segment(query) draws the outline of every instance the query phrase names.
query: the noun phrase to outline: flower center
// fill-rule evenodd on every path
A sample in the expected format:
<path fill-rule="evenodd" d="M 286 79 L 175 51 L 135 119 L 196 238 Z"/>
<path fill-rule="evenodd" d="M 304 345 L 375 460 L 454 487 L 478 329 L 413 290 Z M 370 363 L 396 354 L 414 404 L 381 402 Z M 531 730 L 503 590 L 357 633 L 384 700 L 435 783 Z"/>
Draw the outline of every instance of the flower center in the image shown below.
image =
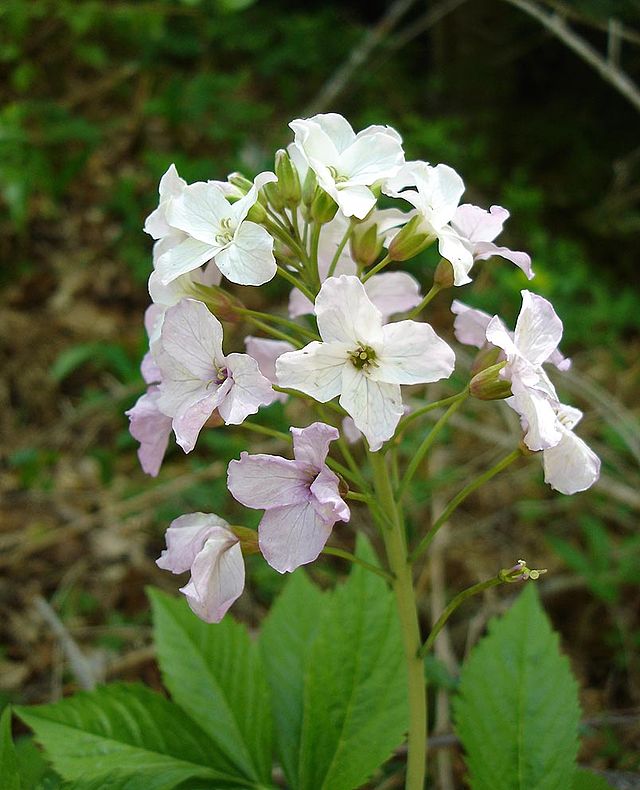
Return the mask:
<path fill-rule="evenodd" d="M 332 177 L 336 184 L 348 182 L 349 177 L 345 175 L 339 174 L 336 168 L 332 166 L 329 166 L 328 169 Z"/>
<path fill-rule="evenodd" d="M 233 241 L 234 235 L 231 218 L 224 218 L 220 223 L 220 231 L 215 238 L 217 243 L 221 245 L 226 245 Z"/>
<path fill-rule="evenodd" d="M 377 367 L 376 361 L 376 352 L 369 346 L 362 344 L 349 353 L 350 360 L 356 369 L 366 372 L 373 367 Z"/>
<path fill-rule="evenodd" d="M 218 367 L 214 361 L 214 365 L 216 372 L 215 376 L 207 382 L 207 389 L 212 386 L 220 386 L 228 377 L 228 370 L 224 367 Z"/>

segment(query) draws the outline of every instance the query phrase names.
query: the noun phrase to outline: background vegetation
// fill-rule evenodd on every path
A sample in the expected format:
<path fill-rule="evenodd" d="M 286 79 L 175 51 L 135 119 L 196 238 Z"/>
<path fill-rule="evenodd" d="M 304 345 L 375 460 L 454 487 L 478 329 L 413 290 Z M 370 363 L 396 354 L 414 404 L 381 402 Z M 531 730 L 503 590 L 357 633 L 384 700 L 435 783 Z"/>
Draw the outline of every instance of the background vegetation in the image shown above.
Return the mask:
<path fill-rule="evenodd" d="M 0 436 L 0 599 L 1 613 L 0 693 L 4 702 L 47 702 L 75 689 L 79 682 L 62 649 L 67 638 L 80 645 L 95 676 L 160 683 L 149 642 L 149 605 L 143 591 L 149 581 L 172 592 L 178 585 L 154 566 L 168 521 L 183 512 L 229 508 L 223 469 L 245 446 L 244 436 L 210 430 L 192 458 L 173 451 L 155 483 L 140 472 L 123 413 L 143 389 L 137 366 L 145 345 L 142 323 L 152 243 L 141 231 L 143 219 L 156 204 L 157 181 L 171 161 L 188 180 L 219 178 L 239 168 L 249 175 L 272 166 L 273 149 L 288 142 L 287 121 L 322 110 L 341 111 L 356 127 L 389 122 L 402 132 L 408 156 L 453 165 L 468 183 L 467 199 L 484 206 L 499 203 L 512 211 L 504 243 L 531 252 L 537 276 L 532 287 L 553 301 L 565 324 L 564 351 L 574 357 L 574 370 L 557 385 L 586 415 L 581 433 L 603 457 L 603 481 L 591 491 L 569 499 L 548 491 L 535 464 L 517 469 L 473 498 L 454 522 L 455 544 L 441 547 L 423 573 L 425 623 L 442 597 L 510 565 L 520 556 L 550 571 L 539 590 L 582 686 L 585 765 L 622 772 L 639 772 L 640 638 L 640 536 L 638 532 L 640 436 L 637 420 L 640 334 L 640 295 L 637 289 L 640 155 L 638 113 L 612 86 L 528 15 L 500 0 L 404 4 L 408 11 L 390 30 L 379 28 L 388 4 L 260 0 L 113 0 L 5 0 L 0 9 L 0 287 Z M 518 431 L 497 409 L 477 407 L 477 414 L 460 419 L 456 436 L 431 463 L 437 489 L 416 490 L 425 514 L 439 496 L 496 453 L 496 435 Z M 621 65 L 632 76 L 640 65 L 639 3 L 590 0 L 560 6 L 578 34 L 604 53 L 612 15 L 623 25 Z M 458 665 L 492 614 L 506 605 L 503 591 L 461 611 L 429 670 L 437 688 L 455 692 Z M 457 297 L 513 320 L 525 282 L 515 269 L 489 264 Z M 252 626 L 261 619 L 282 579 L 257 562 L 237 614 Z M 330 104 L 323 103 L 332 79 L 372 35 L 380 35 L 369 56 L 346 76 Z M 457 783 L 463 775 L 439 694 L 438 733 Z M 327 585 L 345 569 L 327 562 L 312 572 Z M 434 303 L 440 332 L 451 331 L 445 301 Z M 243 289 L 243 299 L 258 305 L 266 290 Z M 278 284 L 266 289 L 275 301 L 287 296 Z M 26 739 L 21 748 L 35 766 L 34 749 Z M 335 538 L 348 546 L 352 537 L 344 529 Z M 459 473 L 443 475 L 438 468 L 454 464 Z M 267 419 L 282 422 L 276 406 Z"/>

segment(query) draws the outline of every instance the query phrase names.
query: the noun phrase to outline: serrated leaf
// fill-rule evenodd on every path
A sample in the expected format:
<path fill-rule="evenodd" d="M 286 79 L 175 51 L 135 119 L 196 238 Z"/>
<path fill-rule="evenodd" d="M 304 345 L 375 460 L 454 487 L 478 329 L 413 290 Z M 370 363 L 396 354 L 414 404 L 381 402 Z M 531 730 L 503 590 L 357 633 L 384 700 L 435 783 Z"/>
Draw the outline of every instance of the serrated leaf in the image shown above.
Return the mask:
<path fill-rule="evenodd" d="M 20 778 L 18 767 L 18 762 L 12 737 L 11 726 L 11 708 L 7 705 L 0 718 L 0 776 L 2 779 L 2 786 L 3 790 L 21 790 L 22 784 Z"/>
<path fill-rule="evenodd" d="M 74 780 L 104 776 L 138 776 L 144 790 L 163 790 L 191 778 L 220 779 L 237 786 L 246 787 L 246 783 L 218 751 L 205 734 L 178 706 L 138 684 L 114 684 L 89 692 L 82 692 L 55 704 L 17 708 L 16 713 L 34 731 L 36 740 L 43 746 L 54 767 L 65 779 Z"/>
<path fill-rule="evenodd" d="M 406 672 L 400 630 L 393 593 L 382 579 L 359 566 L 354 567 L 347 582 L 332 593 L 308 656 L 304 684 L 304 707 L 297 788 L 301 790 L 350 790 L 361 786 L 403 740 L 408 721 Z M 368 562 L 376 563 L 375 554 L 363 538 L 359 543 L 358 553 Z"/>
<path fill-rule="evenodd" d="M 163 680 L 173 699 L 215 742 L 238 772 L 252 781 L 270 782 L 272 765 L 272 734 L 269 691 L 264 675 L 257 646 L 250 639 L 245 627 L 228 617 L 216 625 L 206 624 L 193 614 L 184 600 L 169 596 L 157 590 L 149 590 L 153 613 L 155 643 Z"/>
<path fill-rule="evenodd" d="M 296 787 L 303 712 L 303 698 L 304 676 L 309 652 L 329 595 L 324 593 L 309 581 L 304 571 L 299 570 L 291 576 L 262 625 L 260 637 L 260 646 L 272 696 L 272 703 L 279 757 L 286 777 L 290 785 Z"/>
<path fill-rule="evenodd" d="M 566 657 L 560 654 L 558 640 L 539 602 L 534 586 L 529 584 L 506 615 L 489 623 L 489 633 L 476 647 L 462 669 L 459 694 L 454 700 L 456 727 L 464 747 L 473 790 L 566 790 L 573 782 L 578 742 L 579 709 L 576 684 Z"/>
<path fill-rule="evenodd" d="M 572 786 L 572 790 L 612 790 L 612 786 L 600 775 L 588 770 L 580 769 L 575 772 Z"/>

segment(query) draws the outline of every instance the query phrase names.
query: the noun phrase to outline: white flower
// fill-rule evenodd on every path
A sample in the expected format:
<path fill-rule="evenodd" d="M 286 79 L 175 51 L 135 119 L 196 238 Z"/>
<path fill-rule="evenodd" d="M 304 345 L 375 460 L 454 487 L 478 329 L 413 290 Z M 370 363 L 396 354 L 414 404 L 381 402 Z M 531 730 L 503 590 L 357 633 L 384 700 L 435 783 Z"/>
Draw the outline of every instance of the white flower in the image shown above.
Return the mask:
<path fill-rule="evenodd" d="M 555 410 L 561 437 L 560 441 L 554 446 L 543 450 L 543 464 L 546 483 L 559 492 L 570 495 L 587 489 L 598 480 L 600 472 L 600 460 L 584 441 L 574 434 L 573 429 L 582 417 L 580 410 L 560 403 Z"/>
<path fill-rule="evenodd" d="M 212 259 L 220 271 L 230 281 L 245 285 L 260 285 L 273 278 L 276 272 L 276 265 L 273 253 L 273 239 L 263 227 L 246 219 L 248 212 L 257 201 L 259 189 L 277 179 L 273 173 L 266 172 L 257 176 L 252 187 L 246 195 L 234 203 L 229 202 L 220 186 L 214 183 L 199 182 L 183 187 L 179 193 L 166 198 L 157 211 L 161 209 L 164 221 L 170 232 L 157 243 L 162 247 L 154 252 L 154 264 L 163 285 L 167 285 L 180 276 L 198 268 Z M 153 223 L 154 229 L 159 223 Z"/>
<path fill-rule="evenodd" d="M 404 321 L 383 325 L 381 313 L 370 301 L 362 284 L 355 276 L 330 277 L 324 282 L 316 299 L 315 310 L 322 342 L 315 341 L 300 350 L 283 354 L 276 362 L 276 375 L 281 386 L 295 389 L 310 395 L 320 402 L 326 402 L 339 395 L 341 405 L 353 419 L 356 426 L 366 437 L 372 450 L 378 450 L 393 434 L 403 412 L 400 385 L 433 382 L 449 376 L 454 368 L 455 356 L 447 344 L 438 337 L 430 325 L 413 321 Z"/>
<path fill-rule="evenodd" d="M 449 166 L 442 164 L 433 167 L 425 162 L 417 161 L 406 163 L 394 177 L 386 181 L 382 188 L 384 193 L 393 197 L 400 197 L 414 206 L 421 220 L 415 232 L 421 232 L 438 240 L 438 247 L 440 255 L 451 263 L 454 271 L 454 284 L 458 286 L 470 282 L 469 272 L 474 262 L 473 255 L 469 247 L 449 224 L 454 216 L 465 187 L 461 177 Z"/>
<path fill-rule="evenodd" d="M 346 119 L 334 113 L 316 115 L 308 119 L 296 119 L 289 124 L 295 134 L 294 143 L 317 177 L 319 185 L 333 198 L 346 216 L 363 219 L 375 205 L 376 198 L 369 187 L 381 180 L 395 175 L 404 160 L 401 138 L 395 130 L 386 126 L 371 126 L 356 134 Z"/>

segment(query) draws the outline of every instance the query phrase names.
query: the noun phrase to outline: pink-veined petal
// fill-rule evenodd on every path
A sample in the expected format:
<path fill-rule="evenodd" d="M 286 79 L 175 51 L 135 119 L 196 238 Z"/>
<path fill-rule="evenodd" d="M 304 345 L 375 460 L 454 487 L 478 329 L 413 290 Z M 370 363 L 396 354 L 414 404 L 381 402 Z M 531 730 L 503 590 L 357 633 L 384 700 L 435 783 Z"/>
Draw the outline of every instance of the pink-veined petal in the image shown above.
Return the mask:
<path fill-rule="evenodd" d="M 214 532 L 208 539 L 195 559 L 191 569 L 192 573 L 189 583 L 181 589 L 192 611 L 205 622 L 212 623 L 220 622 L 229 608 L 242 593 L 245 581 L 245 569 L 240 544 L 231 532 L 232 539 L 223 533 Z"/>
<path fill-rule="evenodd" d="M 585 442 L 571 431 L 565 428 L 560 442 L 554 446 L 543 451 L 544 480 L 554 489 L 564 494 L 570 495 L 588 489 L 599 479 L 600 471 L 600 459 L 588 446 Z"/>
<path fill-rule="evenodd" d="M 231 386 L 231 381 L 228 379 L 219 386 L 214 386 L 208 389 L 205 385 L 201 385 L 199 389 L 195 388 L 188 392 L 183 392 L 182 400 L 174 412 L 172 424 L 177 443 L 185 453 L 191 452 L 195 446 L 199 433 L 216 408 L 223 402 Z M 166 383 L 163 381 L 161 405 L 164 409 L 168 399 Z"/>
<path fill-rule="evenodd" d="M 368 375 L 371 380 L 393 384 L 413 384 L 434 382 L 450 376 L 455 366 L 455 354 L 445 341 L 440 338 L 429 324 L 407 320 L 385 325 L 383 329 L 383 340 L 376 363 Z"/>
<path fill-rule="evenodd" d="M 404 162 L 404 154 L 401 145 L 395 137 L 384 132 L 373 132 L 375 133 L 360 136 L 340 156 L 340 169 L 343 175 L 347 175 L 351 183 L 369 186 L 377 181 L 394 175 Z"/>
<path fill-rule="evenodd" d="M 163 285 L 167 285 L 180 276 L 196 269 L 213 258 L 219 247 L 191 238 L 188 238 L 174 246 L 159 256 L 155 264 L 158 274 Z"/>
<path fill-rule="evenodd" d="M 309 464 L 318 471 L 324 466 L 331 442 L 339 439 L 339 431 L 334 427 L 321 422 L 316 422 L 304 428 L 291 427 L 290 431 L 292 435 L 294 456 L 297 461 Z"/>
<path fill-rule="evenodd" d="M 213 183 L 198 182 L 186 187 L 179 196 L 173 199 L 167 210 L 167 217 L 169 224 L 196 239 L 212 246 L 220 246 L 216 239 L 220 222 L 231 216 L 231 205 L 226 199 L 221 189 Z"/>
<path fill-rule="evenodd" d="M 168 570 L 175 574 L 183 573 L 190 569 L 197 555 L 201 550 L 211 531 L 217 528 L 228 528 L 227 522 L 214 514 L 197 512 L 183 515 L 172 521 L 165 534 L 167 548 L 163 550 L 160 557 L 155 563 L 162 569 Z"/>
<path fill-rule="evenodd" d="M 259 547 L 268 564 L 280 573 L 291 572 L 300 566 L 316 559 L 324 547 L 330 535 L 334 522 L 325 520 L 317 511 L 310 501 L 276 508 L 266 511 L 259 525 Z"/>
<path fill-rule="evenodd" d="M 164 354 L 158 361 L 163 372 L 163 378 L 170 376 L 163 370 L 166 354 L 178 365 L 202 381 L 208 381 L 216 378 L 216 366 L 221 367 L 225 364 L 222 349 L 223 328 L 217 318 L 213 316 L 204 303 L 193 299 L 184 299 L 166 311 L 161 333 L 161 344 Z"/>
<path fill-rule="evenodd" d="M 309 500 L 309 489 L 314 473 L 305 463 L 265 454 L 250 455 L 243 451 L 239 460 L 232 460 L 228 466 L 228 489 L 236 500 L 247 507 L 266 510 L 277 507 L 305 502 Z"/>
<path fill-rule="evenodd" d="M 372 451 L 378 451 L 385 441 L 392 437 L 403 412 L 402 398 L 399 385 L 374 381 L 350 364 L 344 365 L 342 380 L 342 393 L 339 401 L 342 406 L 353 419 L 356 426 L 366 437 Z"/>
<path fill-rule="evenodd" d="M 218 411 L 226 424 L 241 424 L 246 417 L 257 412 L 261 406 L 265 406 L 274 402 L 276 395 L 269 380 L 260 372 L 257 361 L 247 354 L 233 353 L 226 358 L 226 363 L 229 379 L 233 382 L 226 396 L 218 405 Z"/>
<path fill-rule="evenodd" d="M 311 485 L 310 490 L 313 497 L 312 502 L 317 512 L 327 521 L 348 521 L 350 517 L 350 510 L 339 494 L 339 477 L 325 465 Z"/>
<path fill-rule="evenodd" d="M 512 384 L 514 395 L 506 400 L 507 404 L 520 415 L 523 428 L 525 432 L 524 441 L 528 448 L 534 451 L 544 450 L 556 445 L 562 437 L 561 427 L 556 415 L 553 404 L 546 395 L 533 389 L 519 386 L 516 379 Z"/>
<path fill-rule="evenodd" d="M 361 344 L 374 346 L 382 340 L 382 317 L 379 310 L 374 306 L 366 293 L 364 286 L 357 277 L 345 275 L 329 278 L 324 282 L 316 299 L 315 309 L 319 331 L 324 341 L 330 343 Z"/>
<path fill-rule="evenodd" d="M 444 226 L 438 232 L 438 251 L 443 258 L 451 263 L 454 275 L 454 285 L 459 286 L 463 285 L 471 281 L 469 274 L 474 262 L 472 253 L 469 247 L 457 234 L 453 229 L 448 226 Z"/>
<path fill-rule="evenodd" d="M 480 242 L 491 242 L 502 232 L 504 223 L 510 216 L 508 211 L 502 207 L 494 205 L 488 211 L 472 204 L 461 204 L 456 210 L 451 223 L 456 231 L 473 243 Z"/>
<path fill-rule="evenodd" d="M 342 147 L 350 129 L 351 141 L 356 137 L 353 131 L 346 121 L 342 122 L 332 119 L 322 125 L 314 119 L 297 119 L 289 123 L 289 127 L 294 131 L 294 143 L 305 159 L 315 171 L 317 163 L 327 167 L 336 167 L 339 163 L 339 152 L 337 145 Z"/>
<path fill-rule="evenodd" d="M 293 288 L 290 293 L 288 305 L 289 318 L 295 318 L 304 315 L 314 313 L 314 304 L 300 291 L 296 288 Z"/>
<path fill-rule="evenodd" d="M 275 364 L 278 357 L 285 353 L 295 350 L 293 345 L 285 341 L 262 338 L 251 336 L 245 337 L 245 346 L 248 354 L 255 359 L 258 364 L 259 369 L 263 376 L 268 379 L 271 384 L 277 384 L 275 368 Z M 275 393 L 276 399 L 282 402 L 286 401 L 288 397 L 285 393 Z"/>
<path fill-rule="evenodd" d="M 264 227 L 249 221 L 244 221 L 239 227 L 232 242 L 215 256 L 215 263 L 225 277 L 232 282 L 243 285 L 261 285 L 270 280 L 275 276 L 277 269 L 275 258 L 273 254 L 273 239 Z"/>
<path fill-rule="evenodd" d="M 523 271 L 527 279 L 531 280 L 534 276 L 531 264 L 531 258 L 527 253 L 520 251 L 513 251 L 508 248 L 495 245 L 493 242 L 479 242 L 474 245 L 474 260 L 485 260 L 494 256 L 498 256 L 510 261 Z"/>
<path fill-rule="evenodd" d="M 348 360 L 349 346 L 343 343 L 324 343 L 313 341 L 302 349 L 281 355 L 276 361 L 276 374 L 278 383 L 281 387 L 293 389 L 303 392 L 323 403 L 333 399 L 341 392 L 342 371 Z"/>

